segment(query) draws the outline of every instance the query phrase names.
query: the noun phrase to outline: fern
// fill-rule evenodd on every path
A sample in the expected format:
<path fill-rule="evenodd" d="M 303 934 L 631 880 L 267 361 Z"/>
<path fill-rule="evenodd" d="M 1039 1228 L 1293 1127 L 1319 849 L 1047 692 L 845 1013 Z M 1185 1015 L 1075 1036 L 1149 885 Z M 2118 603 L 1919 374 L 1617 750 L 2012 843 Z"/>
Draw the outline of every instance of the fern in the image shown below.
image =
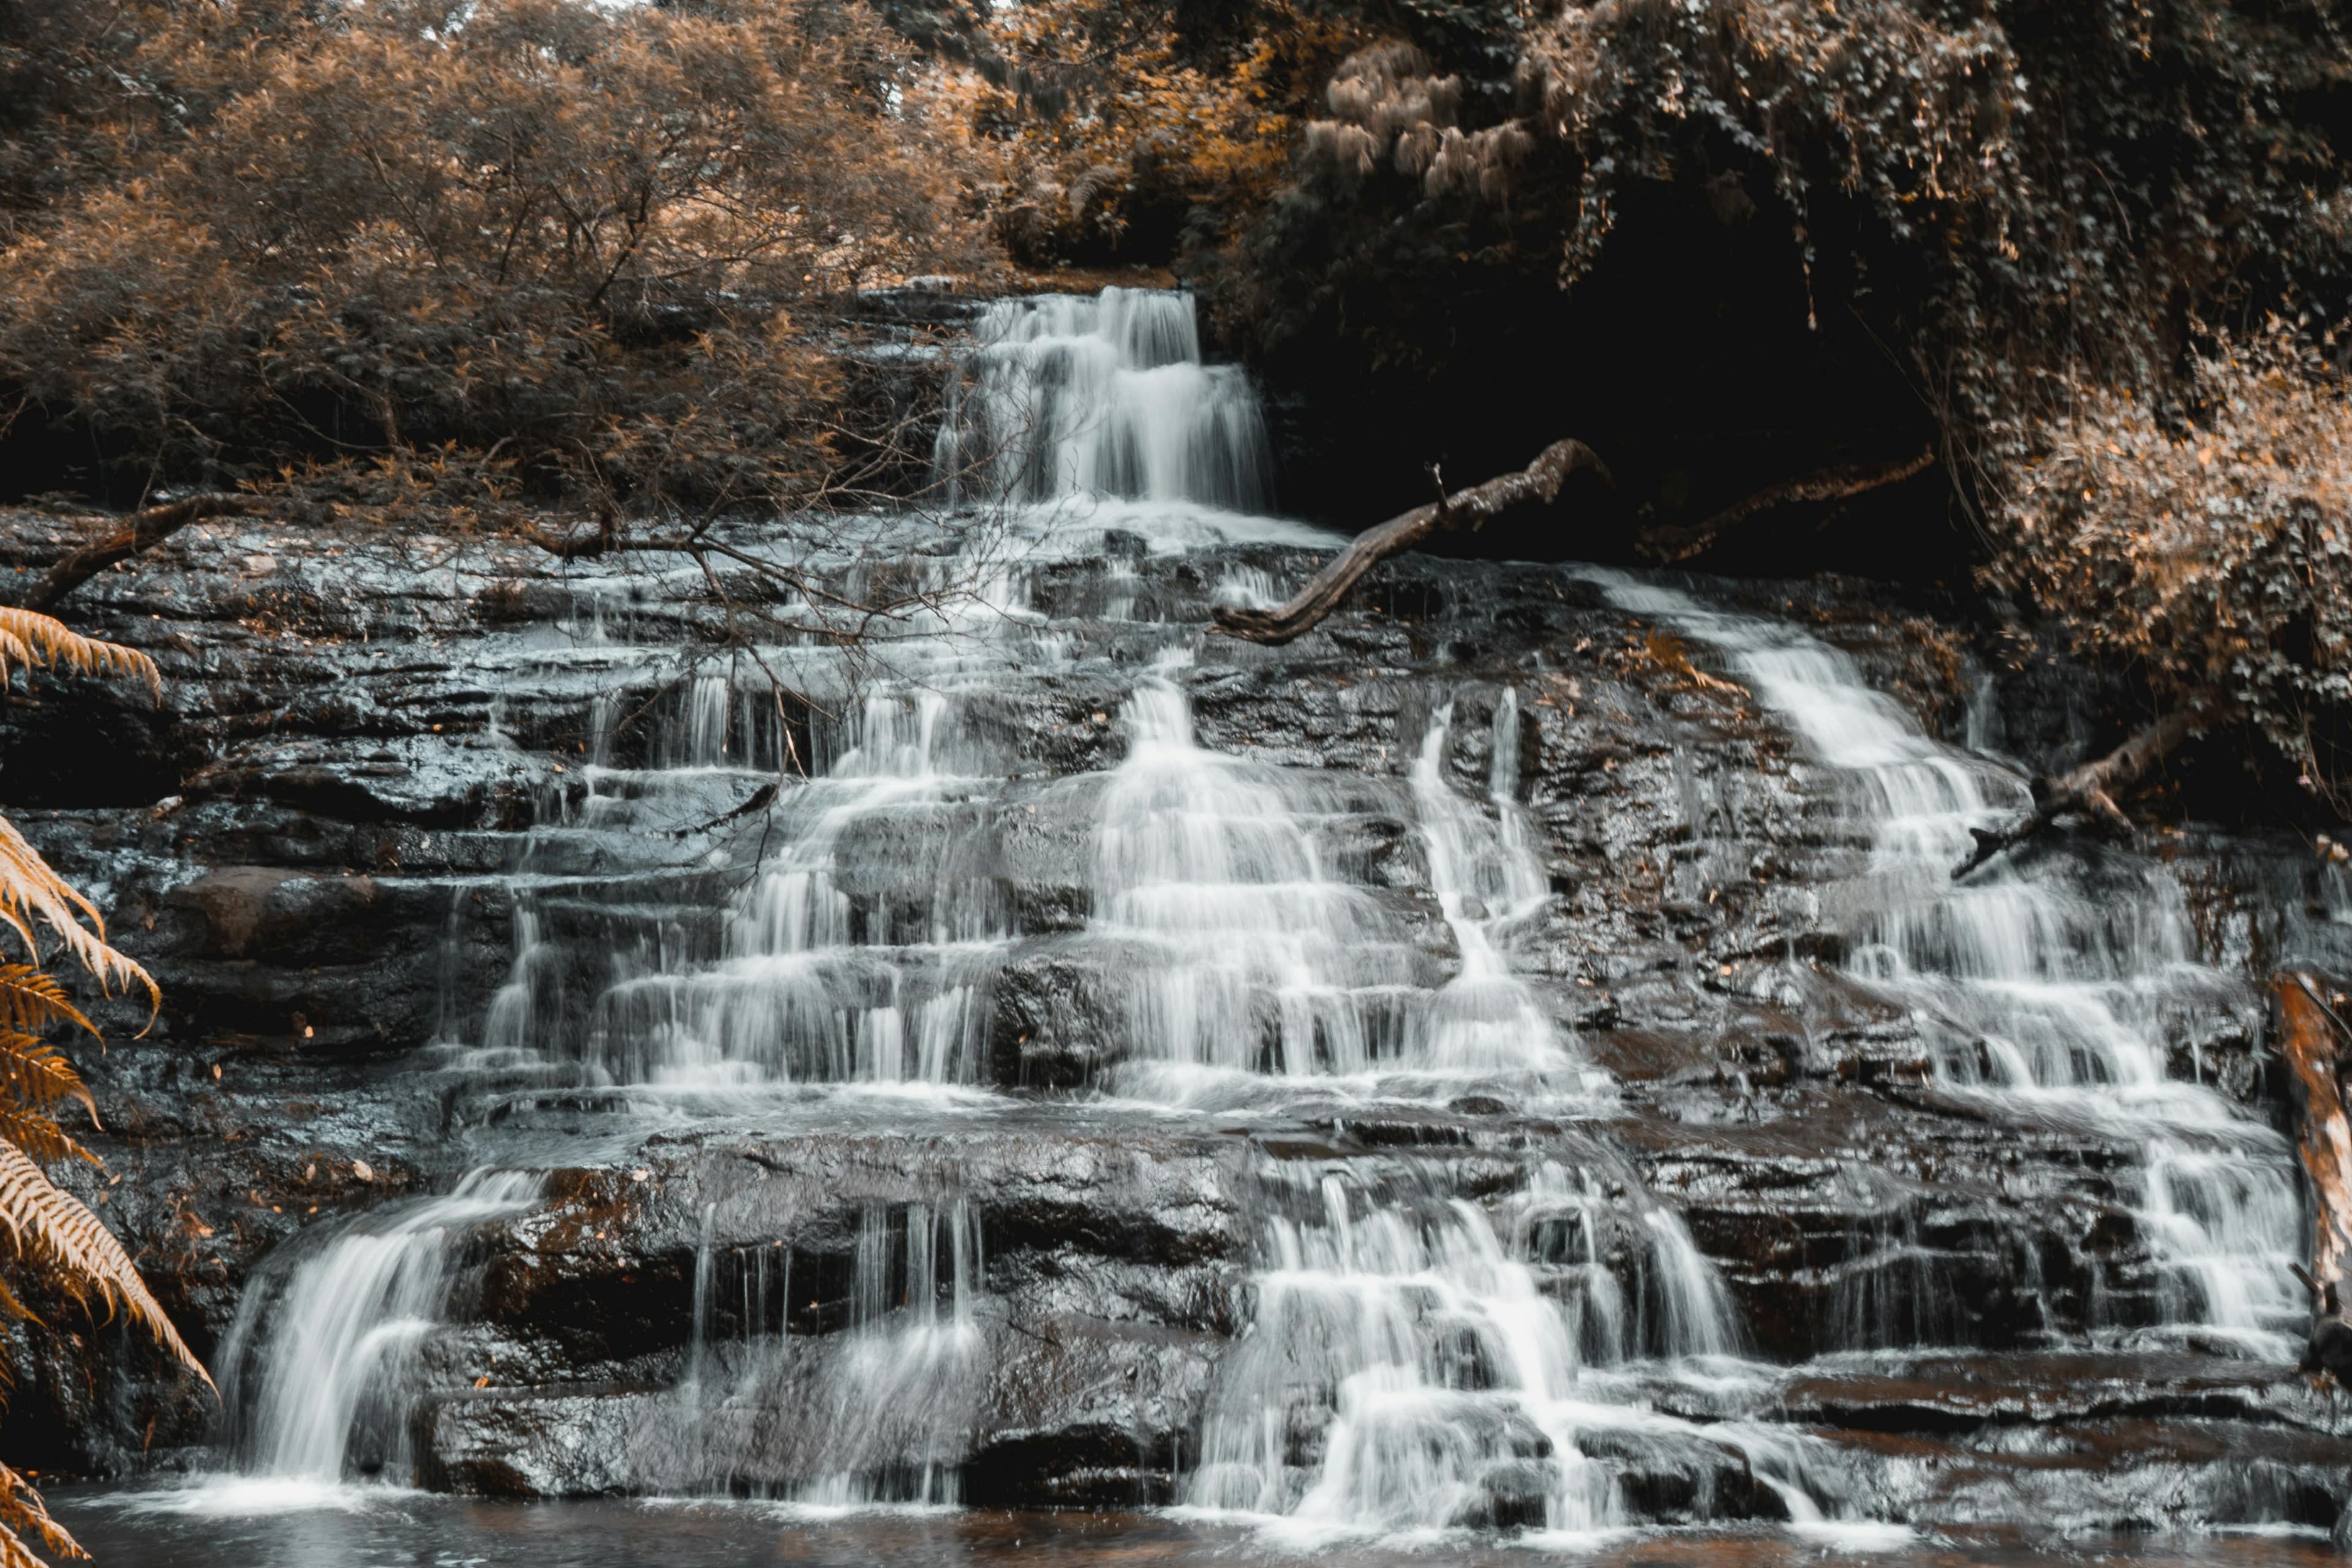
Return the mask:
<path fill-rule="evenodd" d="M 50 1114 L 39 1111 L 26 1111 L 0 1102 L 0 1137 L 44 1165 L 74 1159 L 103 1168 L 100 1159 L 63 1129 Z"/>
<path fill-rule="evenodd" d="M 70 1100 L 98 1121 L 94 1100 L 71 1063 L 39 1033 L 59 1024 L 98 1032 L 55 977 L 41 971 L 37 926 L 47 926 L 65 953 L 91 974 L 107 995 L 143 989 L 153 1015 L 161 992 L 144 968 L 109 943 L 102 917 L 94 904 L 57 873 L 5 818 L 0 816 L 0 922 L 16 933 L 33 963 L 0 964 L 0 1225 L 23 1261 L 86 1308 L 96 1300 L 138 1323 L 210 1388 L 211 1379 L 140 1276 L 124 1247 L 89 1208 L 51 1182 L 42 1164 L 74 1159 L 99 1164 L 98 1158 L 58 1123 L 57 1111 Z M 155 664 L 142 653 L 76 634 L 50 617 L 22 609 L 0 607 L 0 690 L 18 668 L 63 668 L 87 674 L 138 677 L 161 699 Z M 57 1558 L 81 1559 L 89 1555 L 48 1513 L 37 1490 L 18 1472 L 0 1464 L 0 1568 L 43 1568 L 37 1551 Z M 34 1316 L 8 1285 L 0 1280 L 0 1321 Z M 0 1388 L 13 1380 L 0 1362 Z"/>
<path fill-rule="evenodd" d="M 95 1104 L 77 1071 L 58 1049 L 28 1034 L 0 1028 L 0 1100 L 51 1116 L 58 1106 L 68 1100 L 79 1102 L 97 1121 Z"/>
<path fill-rule="evenodd" d="M 36 667 L 63 668 L 81 674 L 134 676 L 142 679 L 160 702 L 162 679 L 152 659 L 138 650 L 79 635 L 51 616 L 21 608 L 0 607 L 0 685 L 5 685 L 19 665 L 28 672 Z"/>
<path fill-rule="evenodd" d="M 0 1464 L 0 1568 L 45 1568 L 41 1562 L 25 1543 L 26 1535 L 40 1541 L 43 1548 L 58 1557 L 73 1560 L 88 1560 L 89 1554 L 50 1516 L 38 1491 L 13 1468 Z"/>
<path fill-rule="evenodd" d="M 85 1205 L 55 1185 L 33 1159 L 12 1142 L 0 1142 L 0 1227 L 14 1240 L 19 1255 L 48 1267 L 57 1283 L 79 1300 L 94 1295 L 110 1309 L 118 1308 L 148 1331 L 176 1359 L 211 1386 L 210 1377 L 144 1283 L 121 1243 Z"/>
<path fill-rule="evenodd" d="M 152 1006 L 160 1006 L 160 990 L 145 969 L 108 943 L 102 917 L 87 898 L 62 879 L 5 817 L 0 817 L 0 921 L 12 928 L 37 959 L 40 952 L 32 923 L 37 917 L 56 934 L 66 952 L 96 977 L 108 995 L 136 985 L 146 992 Z"/>
<path fill-rule="evenodd" d="M 97 1031 L 87 1017 L 74 1006 L 58 980 L 30 964 L 0 964 L 0 1027 L 25 1032 L 36 1032 L 54 1023 L 70 1023 L 95 1036 Z"/>

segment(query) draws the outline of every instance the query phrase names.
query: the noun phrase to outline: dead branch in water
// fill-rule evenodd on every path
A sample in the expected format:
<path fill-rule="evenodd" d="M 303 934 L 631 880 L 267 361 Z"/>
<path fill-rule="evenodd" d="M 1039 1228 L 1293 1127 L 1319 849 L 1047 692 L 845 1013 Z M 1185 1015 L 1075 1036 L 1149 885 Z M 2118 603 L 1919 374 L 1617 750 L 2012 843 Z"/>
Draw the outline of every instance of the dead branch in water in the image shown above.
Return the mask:
<path fill-rule="evenodd" d="M 1314 628 L 1338 606 L 1359 579 L 1377 563 L 1410 548 L 1435 531 L 1475 531 L 1509 507 L 1529 500 L 1552 501 L 1569 474 L 1580 468 L 1591 468 L 1610 479 L 1608 467 L 1583 443 L 1565 438 L 1546 448 L 1527 468 L 1445 496 L 1406 512 L 1358 536 L 1286 605 L 1275 610 L 1220 607 L 1213 612 L 1214 629 L 1234 637 L 1268 645 L 1285 644 Z"/>
<path fill-rule="evenodd" d="M 2127 739 L 2112 752 L 2056 778 L 2035 783 L 2036 809 L 2017 824 L 2003 829 L 1973 829 L 1977 847 L 1953 872 L 1955 879 L 1967 876 L 1991 859 L 2069 816 L 2084 818 L 2129 837 L 2133 827 L 2112 795 L 2135 784 L 2182 742 L 2201 731 L 2216 715 L 2213 695 L 2203 692 Z"/>

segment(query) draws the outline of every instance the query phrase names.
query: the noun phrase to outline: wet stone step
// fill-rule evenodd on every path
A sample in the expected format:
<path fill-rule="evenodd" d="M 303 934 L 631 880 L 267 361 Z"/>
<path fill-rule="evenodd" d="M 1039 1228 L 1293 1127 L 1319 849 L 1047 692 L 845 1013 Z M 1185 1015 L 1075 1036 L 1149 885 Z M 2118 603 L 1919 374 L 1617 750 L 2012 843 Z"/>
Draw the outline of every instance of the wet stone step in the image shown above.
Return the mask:
<path fill-rule="evenodd" d="M 2057 1352 L 1898 1357 L 1847 1368 L 1802 1368 L 1778 1387 L 1775 1412 L 1782 1419 L 1847 1428 L 1917 1433 L 1969 1433 L 1992 1426 L 2111 1418 L 2179 1416 L 2262 1423 L 2320 1432 L 2331 1431 L 2336 1422 L 2326 1397 L 2287 1366 L 2233 1358 L 2158 1352 L 2107 1353 Z"/>

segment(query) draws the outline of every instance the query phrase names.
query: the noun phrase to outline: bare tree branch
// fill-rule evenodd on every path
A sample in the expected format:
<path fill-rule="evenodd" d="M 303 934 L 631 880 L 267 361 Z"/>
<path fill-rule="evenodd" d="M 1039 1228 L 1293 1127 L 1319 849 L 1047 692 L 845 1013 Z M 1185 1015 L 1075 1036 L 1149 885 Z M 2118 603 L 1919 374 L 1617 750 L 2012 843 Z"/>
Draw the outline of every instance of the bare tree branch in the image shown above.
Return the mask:
<path fill-rule="evenodd" d="M 1360 577 L 1380 561 L 1413 546 L 1435 531 L 1475 530 L 1507 507 L 1531 500 L 1552 501 L 1570 472 L 1589 468 L 1609 479 L 1608 467 L 1582 442 L 1565 438 L 1546 448 L 1526 469 L 1492 479 L 1412 510 L 1358 536 L 1286 605 L 1273 611 L 1220 606 L 1214 612 L 1214 629 L 1230 636 L 1268 645 L 1285 644 L 1311 630 L 1336 608 Z"/>
<path fill-rule="evenodd" d="M 1955 879 L 1965 877 L 2000 854 L 2069 816 L 2084 817 L 2128 837 L 2133 833 L 2131 823 L 2113 798 L 2113 793 L 2134 784 L 2181 742 L 2200 732 L 2216 716 L 2217 704 L 2210 693 L 2201 693 L 2127 739 L 2113 751 L 2055 779 L 2036 781 L 2036 809 L 2019 823 L 2000 830 L 1974 829 L 1976 850 L 1952 872 Z"/>
<path fill-rule="evenodd" d="M 1706 551 L 1721 535 L 1759 511 L 1801 502 L 1843 500 L 1909 479 L 1935 464 L 1937 452 L 1931 447 L 1907 458 L 1874 465 L 1842 464 L 1762 489 L 1694 525 L 1656 530 L 1640 542 L 1643 553 L 1660 565 L 1679 563 Z"/>
<path fill-rule="evenodd" d="M 620 547 L 616 515 L 609 506 L 599 507 L 596 528 L 592 531 L 557 537 L 528 521 L 518 523 L 517 531 L 528 541 L 562 561 L 597 558 Z"/>
<path fill-rule="evenodd" d="M 255 509 L 250 498 L 221 492 L 205 492 L 145 510 L 116 521 L 114 531 L 62 557 L 20 602 L 23 608 L 47 613 L 80 584 L 108 567 L 154 547 L 186 525 L 208 517 L 247 514 Z"/>

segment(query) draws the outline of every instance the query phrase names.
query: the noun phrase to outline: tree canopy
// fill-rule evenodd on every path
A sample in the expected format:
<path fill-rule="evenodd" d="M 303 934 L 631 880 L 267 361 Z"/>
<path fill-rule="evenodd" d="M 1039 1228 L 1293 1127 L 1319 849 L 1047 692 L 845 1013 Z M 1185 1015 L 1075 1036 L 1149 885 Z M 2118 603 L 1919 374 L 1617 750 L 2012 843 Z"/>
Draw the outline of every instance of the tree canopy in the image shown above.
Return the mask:
<path fill-rule="evenodd" d="M 41 137 L 88 149 L 48 181 L 17 170 L 11 289 L 0 308 L 0 381 L 14 391 L 18 423 L 67 419 L 125 467 L 152 476 L 247 477 L 263 466 L 446 446 L 497 459 L 514 479 L 584 478 L 644 497 L 777 496 L 818 466 L 827 363 L 794 317 L 798 302 L 862 281 L 971 261 L 977 238 L 958 179 L 970 165 L 956 122 L 933 111 L 910 47 L 858 5 L 606 8 L 564 0 L 497 0 L 320 7 L 275 0 L 188 5 L 132 4 L 126 25 L 65 47 L 62 22 L 40 35 L 84 85 L 53 91 Z M 51 22 L 95 8 L 44 0 Z"/>

